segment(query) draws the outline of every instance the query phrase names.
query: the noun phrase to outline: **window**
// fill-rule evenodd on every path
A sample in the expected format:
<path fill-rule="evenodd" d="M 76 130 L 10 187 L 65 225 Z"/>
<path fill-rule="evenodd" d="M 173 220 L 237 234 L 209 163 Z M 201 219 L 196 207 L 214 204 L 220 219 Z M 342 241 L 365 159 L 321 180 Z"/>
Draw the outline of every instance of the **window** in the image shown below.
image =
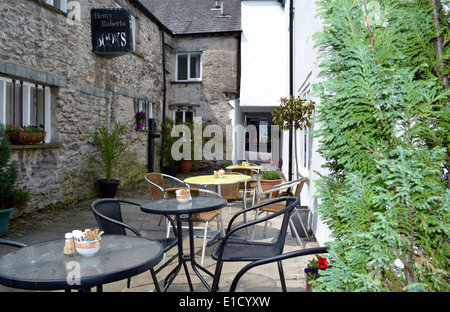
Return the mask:
<path fill-rule="evenodd" d="M 67 0 L 44 0 L 42 1 L 57 8 L 64 12 L 67 12 Z"/>
<path fill-rule="evenodd" d="M 311 133 L 312 129 L 313 128 L 309 128 L 301 131 L 302 135 L 301 141 L 302 139 L 302 145 L 304 145 L 300 148 L 304 151 L 302 151 L 302 156 L 303 160 L 301 165 L 308 170 L 310 170 L 311 166 L 311 157 L 312 151 L 313 137 Z M 301 98 L 306 100 L 307 102 L 311 101 L 310 96 L 310 92 L 309 83 L 306 88 L 305 91 L 301 94 Z"/>
<path fill-rule="evenodd" d="M 184 53 L 182 54 L 177 54 L 177 68 L 176 70 L 177 76 L 176 80 L 181 81 L 201 81 L 201 53 Z"/>
<path fill-rule="evenodd" d="M 143 129 L 149 129 L 149 123 L 148 119 L 153 117 L 153 103 L 149 101 L 145 101 L 137 99 L 135 99 L 134 104 L 134 108 L 135 114 L 142 111 L 145 112 L 145 120 Z"/>
<path fill-rule="evenodd" d="M 11 124 L 21 126 L 35 125 L 38 126 L 42 124 L 47 132 L 45 143 L 50 141 L 50 87 L 17 80 L 8 78 L 0 77 L 0 122 L 4 124 Z"/>
<path fill-rule="evenodd" d="M 188 122 L 193 123 L 194 119 L 194 111 L 192 110 L 185 110 L 179 109 L 176 111 L 174 111 L 174 116 L 173 120 L 175 121 L 175 124 L 180 123 L 184 123 Z"/>

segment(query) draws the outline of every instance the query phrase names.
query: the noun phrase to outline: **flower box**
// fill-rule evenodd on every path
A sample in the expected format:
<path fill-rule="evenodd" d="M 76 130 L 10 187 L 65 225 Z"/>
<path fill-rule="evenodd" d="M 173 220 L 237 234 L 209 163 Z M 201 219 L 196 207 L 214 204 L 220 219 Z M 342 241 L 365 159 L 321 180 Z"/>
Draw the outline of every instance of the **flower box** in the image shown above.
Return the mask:
<path fill-rule="evenodd" d="M 6 131 L 5 133 L 9 138 L 9 139 L 12 144 L 21 145 L 34 144 L 38 144 L 44 141 L 46 135 L 46 131 L 36 132 L 26 132 L 10 131 Z"/>

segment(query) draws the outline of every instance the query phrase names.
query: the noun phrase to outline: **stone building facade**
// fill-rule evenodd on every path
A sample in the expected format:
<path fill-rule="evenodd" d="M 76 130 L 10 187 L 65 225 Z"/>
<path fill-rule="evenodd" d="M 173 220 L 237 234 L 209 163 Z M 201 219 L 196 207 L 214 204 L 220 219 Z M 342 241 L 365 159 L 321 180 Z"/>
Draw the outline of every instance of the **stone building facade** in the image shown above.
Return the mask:
<path fill-rule="evenodd" d="M 124 171 L 118 175 L 124 185 L 145 174 L 147 159 L 147 132 L 135 130 L 134 119 L 136 101 L 145 101 L 153 106 L 155 117 L 160 118 L 162 95 L 162 60 L 161 27 L 128 1 L 97 0 L 80 2 L 79 23 L 70 25 L 68 21 L 68 14 L 40 0 L 5 0 L 0 3 L 0 73 L 4 88 L 10 87 L 12 82 L 19 85 L 21 81 L 45 87 L 48 96 L 49 110 L 46 120 L 47 139 L 45 144 L 25 146 L 12 146 L 12 158 L 17 161 L 20 171 L 19 184 L 26 186 L 32 197 L 28 209 L 37 209 L 52 205 L 69 204 L 81 199 L 92 198 L 97 195 L 96 180 L 103 177 L 90 164 L 88 160 L 97 151 L 90 136 L 99 125 L 112 125 L 118 121 L 127 126 L 127 139 L 138 139 L 129 149 Z M 135 52 L 115 58 L 105 58 L 92 53 L 90 12 L 92 8 L 114 8 L 119 5 L 130 9 L 136 21 Z M 2 122 L 10 122 L 6 116 Z"/>
<path fill-rule="evenodd" d="M 15 97 L 23 99 L 23 94 L 34 93 L 29 103 L 40 102 L 44 117 L 36 115 L 36 121 L 41 118 L 47 132 L 45 144 L 31 145 L 12 145 L 12 158 L 17 161 L 20 172 L 19 183 L 27 188 L 32 198 L 26 210 L 35 210 L 51 206 L 69 205 L 77 201 L 98 196 L 96 180 L 104 177 L 89 161 L 89 157 L 97 152 L 90 136 L 99 125 L 113 126 L 115 122 L 120 122 L 128 127 L 126 137 L 134 142 L 128 150 L 121 171 L 116 175 L 123 185 L 135 183 L 144 183 L 143 176 L 147 171 L 148 151 L 148 131 L 137 131 L 134 121 L 135 112 L 144 106 L 160 126 L 163 112 L 170 118 L 175 110 L 195 108 L 195 116 L 200 116 L 226 127 L 230 108 L 229 101 L 238 98 L 238 58 L 239 33 L 180 36 L 161 22 L 143 1 L 121 0 L 59 1 L 25 0 L 3 0 L 0 4 L 0 123 L 19 123 L 5 107 Z M 91 30 L 91 8 L 115 8 L 128 8 L 133 18 L 135 33 L 135 48 L 133 53 L 111 58 L 103 57 L 92 52 Z M 202 82 L 178 82 L 175 75 L 177 67 L 176 58 L 179 52 L 194 50 L 202 53 Z M 63 3 L 68 6 L 61 9 L 51 3 Z M 31 118 L 26 124 L 33 124 Z M 159 169 L 157 160 L 154 165 Z"/>

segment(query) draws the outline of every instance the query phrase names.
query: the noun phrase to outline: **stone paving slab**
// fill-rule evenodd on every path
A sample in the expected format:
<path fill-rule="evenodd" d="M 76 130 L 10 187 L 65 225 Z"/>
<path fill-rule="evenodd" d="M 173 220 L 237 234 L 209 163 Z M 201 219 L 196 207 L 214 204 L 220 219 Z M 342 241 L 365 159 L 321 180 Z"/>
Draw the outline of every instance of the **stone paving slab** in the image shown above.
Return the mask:
<path fill-rule="evenodd" d="M 94 216 L 90 210 L 82 210 L 71 215 L 50 223 L 28 234 L 15 237 L 3 237 L 27 244 L 31 244 L 64 237 L 64 233 L 77 229 L 91 228 L 97 226 Z M 276 263 L 271 263 L 251 270 L 243 276 L 236 291 L 268 292 L 281 291 L 278 271 Z M 165 236 L 165 223 L 158 224 L 161 216 L 155 215 L 147 215 L 142 225 L 144 214 L 138 209 L 124 205 L 123 210 L 124 221 L 137 228 L 141 228 L 141 233 L 144 237 L 153 238 L 160 238 Z M 306 283 L 303 271 L 312 255 L 303 257 L 285 260 L 283 264 L 288 292 L 304 292 Z M 126 287 L 126 280 L 103 285 L 103 292 L 154 292 L 155 288 L 149 272 L 146 272 L 131 278 L 131 289 Z M 223 271 L 219 287 L 221 292 L 228 291 L 232 281 L 237 272 L 249 262 L 233 262 L 224 264 Z M 185 292 L 190 290 L 183 269 L 169 288 L 168 292 Z M 286 239 L 284 252 L 288 252 L 301 249 L 299 243 L 289 232 Z M 204 267 L 214 274 L 215 262 L 210 256 L 215 244 L 206 248 L 205 262 Z M 191 279 L 196 292 L 203 292 L 207 290 L 189 267 Z M 233 206 L 231 215 L 228 207 L 222 209 L 225 228 L 232 215 L 240 210 L 240 206 Z M 201 261 L 202 238 L 195 238 L 196 256 L 197 262 Z M 175 266 L 176 260 L 159 273 L 158 278 L 162 284 L 163 279 Z M 273 221 L 269 226 L 267 237 L 271 237 L 277 230 L 278 221 Z M 264 226 L 257 226 L 255 239 L 269 239 L 262 236 Z M 318 247 L 318 243 L 302 238 L 306 248 Z M 146 196 L 137 196 L 129 199 L 141 202 L 149 200 Z M 5 287 L 0 285 L 0 291 L 22 291 Z M 7 252 L 10 247 L 1 246 L 0 254 Z M 210 285 L 213 279 L 206 274 L 205 279 Z M 216 222 L 210 222 L 211 229 L 216 230 Z M 188 246 L 187 235 L 185 235 L 184 246 L 187 250 Z M 176 253 L 176 247 L 168 253 L 168 257 Z M 251 233 L 247 235 L 244 230 L 243 235 L 250 239 Z"/>

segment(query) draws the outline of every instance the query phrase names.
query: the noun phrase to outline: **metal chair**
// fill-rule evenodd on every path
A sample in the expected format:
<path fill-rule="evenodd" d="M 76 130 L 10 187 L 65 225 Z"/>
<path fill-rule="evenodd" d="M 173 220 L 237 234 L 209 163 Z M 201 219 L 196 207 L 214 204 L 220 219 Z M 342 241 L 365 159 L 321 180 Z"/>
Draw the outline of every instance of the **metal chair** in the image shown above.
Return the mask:
<path fill-rule="evenodd" d="M 269 202 L 254 206 L 239 212 L 232 217 L 229 223 L 226 234 L 222 241 L 216 245 L 211 258 L 217 261 L 212 288 L 212 290 L 217 292 L 221 273 L 224 262 L 249 261 L 255 261 L 273 257 L 282 253 L 284 246 L 290 214 L 293 209 L 298 205 L 300 199 L 293 197 L 287 197 L 283 198 L 279 198 Z M 232 236 L 235 232 L 240 230 L 279 216 L 282 217 L 281 226 L 277 237 L 271 242 L 260 242 L 233 240 Z M 284 209 L 259 219 L 250 221 L 233 227 L 233 223 L 240 214 L 255 210 L 268 205 L 281 202 L 286 202 Z M 286 289 L 283 270 L 281 261 L 277 261 L 279 273 L 284 292 Z"/>
<path fill-rule="evenodd" d="M 231 204 L 234 202 L 242 201 L 244 209 L 246 208 L 245 193 L 241 194 L 240 189 L 240 183 L 247 183 L 245 182 L 235 182 L 237 183 L 228 184 L 224 184 L 220 185 L 220 195 L 227 200 L 228 204 L 230 208 L 230 215 L 231 213 Z M 225 175 L 238 175 L 243 173 L 235 172 L 225 172 Z"/>
<path fill-rule="evenodd" d="M 248 192 L 252 193 L 252 205 L 256 204 L 255 203 L 256 195 L 257 191 L 258 181 L 254 179 L 251 180 L 246 182 L 248 184 L 244 185 L 245 182 L 243 182 L 239 183 L 239 189 L 240 191 L 244 191 L 244 189 Z M 232 172 L 236 172 L 253 177 L 255 172 L 251 169 L 249 168 L 233 168 L 229 170 Z M 259 179 L 259 175 L 255 175 L 258 177 Z"/>
<path fill-rule="evenodd" d="M 94 201 L 91 206 L 93 213 L 101 231 L 104 231 L 104 234 L 127 235 L 127 230 L 131 231 L 137 236 L 142 236 L 139 231 L 132 226 L 123 222 L 121 207 L 121 203 L 140 207 L 140 203 L 128 200 L 112 198 L 107 198 Z M 173 247 L 177 246 L 178 241 L 175 227 L 173 227 L 174 237 L 159 239 L 154 239 L 160 242 L 163 246 L 165 253 Z M 170 260 L 166 262 L 164 261 L 162 266 L 155 271 L 154 271 L 153 267 L 150 271 L 156 290 L 160 291 L 158 282 L 155 275 L 177 257 L 176 253 Z M 127 282 L 127 287 L 130 288 L 130 278 Z M 169 222 L 173 222 L 169 218 Z"/>
<path fill-rule="evenodd" d="M 247 265 L 238 272 L 232 282 L 230 288 L 230 292 L 234 292 L 240 279 L 246 272 L 255 267 L 258 266 L 274 262 L 278 262 L 284 260 L 296 257 L 304 256 L 309 255 L 323 254 L 328 252 L 328 247 L 318 247 L 314 248 L 311 248 L 299 250 L 283 254 L 278 255 L 264 259 L 254 261 Z"/>
<path fill-rule="evenodd" d="M 25 244 L 13 241 L 4 239 L 0 239 L 0 245 L 4 245 L 20 248 L 28 246 L 26 245 Z"/>
<path fill-rule="evenodd" d="M 300 197 L 301 191 L 305 182 L 308 181 L 308 178 L 303 178 L 283 183 L 276 185 L 271 189 L 267 191 L 259 193 L 257 199 L 257 203 L 260 204 L 265 195 L 269 194 L 268 200 L 272 200 L 272 193 L 276 192 L 291 188 L 295 188 L 293 196 L 299 199 L 298 209 L 308 209 L 308 206 L 300 206 Z M 265 206 L 260 209 L 255 211 L 255 220 L 258 214 L 264 212 L 267 214 L 276 212 L 284 208 L 283 204 L 277 203 Z M 290 225 L 300 245 L 304 248 L 303 243 L 293 223 L 291 214 L 291 218 L 289 220 Z M 307 233 L 307 227 L 303 223 L 303 222 L 296 208 L 294 211 L 297 215 L 304 232 L 309 240 L 310 239 Z M 264 236 L 266 236 L 267 230 L 267 221 L 264 227 Z M 254 239 L 255 231 L 255 227 L 253 230 L 252 240 Z"/>
<path fill-rule="evenodd" d="M 220 233 L 223 233 L 223 221 L 222 216 L 220 210 L 211 211 L 196 213 L 193 214 L 193 222 L 202 222 L 206 224 L 202 228 L 204 231 L 202 250 L 201 264 L 203 267 L 204 263 L 205 249 L 207 245 L 206 241 L 208 234 L 208 224 L 215 219 L 217 219 L 217 227 L 218 231 L 217 236 L 220 236 Z M 190 192 L 191 196 L 202 196 L 202 194 L 215 196 L 222 197 L 217 193 L 209 190 L 196 188 L 190 188 Z M 166 190 L 167 198 L 172 198 L 176 197 L 176 191 L 179 188 L 168 188 Z M 168 225 L 167 230 L 167 238 L 170 230 L 170 225 Z M 215 238 L 212 238 L 211 241 L 215 240 Z M 171 218 L 174 220 L 174 217 Z"/>
<path fill-rule="evenodd" d="M 167 197 L 165 184 L 164 180 L 168 178 L 171 182 L 182 185 L 184 189 L 184 187 L 191 187 L 187 183 L 175 177 L 166 174 L 160 173 L 150 172 L 152 173 L 146 173 L 144 177 L 152 200 L 162 199 Z M 146 217 L 146 214 L 144 214 L 141 224 L 140 228 L 141 230 Z M 164 216 L 161 216 L 158 224 L 159 226 Z"/>

